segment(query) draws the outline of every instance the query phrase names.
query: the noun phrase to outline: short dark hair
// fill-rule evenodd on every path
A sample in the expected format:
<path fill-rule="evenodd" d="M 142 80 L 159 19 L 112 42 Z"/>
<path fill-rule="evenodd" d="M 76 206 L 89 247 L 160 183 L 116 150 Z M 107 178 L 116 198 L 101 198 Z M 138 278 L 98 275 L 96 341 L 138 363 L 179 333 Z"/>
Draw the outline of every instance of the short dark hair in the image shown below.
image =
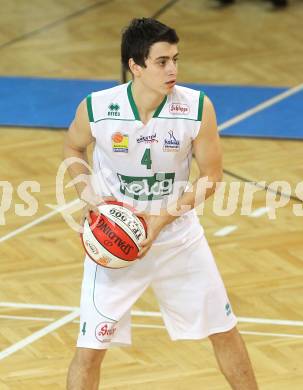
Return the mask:
<path fill-rule="evenodd" d="M 171 44 L 176 44 L 179 42 L 179 38 L 175 30 L 153 18 L 134 18 L 124 30 L 122 35 L 121 50 L 121 56 L 122 64 L 125 70 L 130 70 L 128 62 L 130 58 L 133 58 L 136 64 L 145 67 L 145 61 L 149 54 L 150 47 L 157 42 L 167 42 Z"/>

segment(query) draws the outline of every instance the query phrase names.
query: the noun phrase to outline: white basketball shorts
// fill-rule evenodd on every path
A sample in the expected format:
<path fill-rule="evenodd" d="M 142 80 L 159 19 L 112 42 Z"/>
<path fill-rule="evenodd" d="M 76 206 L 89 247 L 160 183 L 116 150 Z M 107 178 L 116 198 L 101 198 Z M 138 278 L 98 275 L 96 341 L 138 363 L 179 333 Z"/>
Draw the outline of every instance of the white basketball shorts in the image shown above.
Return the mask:
<path fill-rule="evenodd" d="M 178 218 L 175 222 L 166 227 L 152 247 L 143 259 L 137 261 L 127 268 L 117 269 L 109 269 L 98 265 L 87 257 L 85 258 L 81 297 L 80 329 L 77 346 L 95 349 L 105 349 L 115 346 L 127 346 L 131 344 L 131 307 L 148 287 L 151 286 L 157 298 L 165 325 L 172 340 L 183 339 L 201 339 L 213 334 L 230 330 L 235 326 L 237 321 L 230 304 L 226 291 L 196 214 L 191 215 Z"/>

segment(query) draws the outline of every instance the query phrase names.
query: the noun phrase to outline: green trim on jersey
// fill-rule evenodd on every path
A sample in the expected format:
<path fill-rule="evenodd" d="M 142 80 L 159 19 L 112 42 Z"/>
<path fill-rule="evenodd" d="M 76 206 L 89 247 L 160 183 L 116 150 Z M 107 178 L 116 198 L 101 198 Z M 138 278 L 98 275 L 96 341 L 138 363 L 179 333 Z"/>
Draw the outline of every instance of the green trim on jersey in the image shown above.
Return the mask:
<path fill-rule="evenodd" d="M 127 93 L 129 101 L 130 104 L 135 118 L 135 120 L 141 121 L 138 109 L 134 100 L 131 87 L 132 83 L 133 82 L 130 82 L 127 88 Z M 157 118 L 165 104 L 167 100 L 167 96 L 164 97 L 164 98 L 153 114 L 153 118 Z"/>
<path fill-rule="evenodd" d="M 129 101 L 130 104 L 135 118 L 135 120 L 139 120 L 140 122 L 140 118 L 139 113 L 137 107 L 133 98 L 131 87 L 132 82 L 130 82 L 127 88 L 127 93 Z"/>
<path fill-rule="evenodd" d="M 94 122 L 93 112 L 92 107 L 91 94 L 87 96 L 86 101 L 88 114 L 89 120 L 90 122 Z"/>
<path fill-rule="evenodd" d="M 153 115 L 153 118 L 157 118 L 162 110 L 162 109 L 164 106 L 167 100 L 167 96 L 165 96 L 163 100 L 160 104 L 156 110 Z"/>
<path fill-rule="evenodd" d="M 203 91 L 200 91 L 199 100 L 198 112 L 197 121 L 202 121 L 202 114 L 203 110 L 204 96 L 205 96 Z"/>
<path fill-rule="evenodd" d="M 133 122 L 137 119 L 131 119 L 119 118 L 115 118 L 109 117 L 111 118 L 102 118 L 95 121 L 94 123 L 97 123 L 101 121 L 111 120 L 114 121 L 126 121 L 130 122 L 129 121 Z"/>

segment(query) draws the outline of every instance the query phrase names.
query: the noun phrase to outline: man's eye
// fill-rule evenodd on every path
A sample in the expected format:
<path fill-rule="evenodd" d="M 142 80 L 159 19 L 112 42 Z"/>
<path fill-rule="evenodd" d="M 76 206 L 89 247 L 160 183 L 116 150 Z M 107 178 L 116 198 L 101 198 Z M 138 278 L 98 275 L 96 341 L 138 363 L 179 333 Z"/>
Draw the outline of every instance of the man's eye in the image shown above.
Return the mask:
<path fill-rule="evenodd" d="M 158 63 L 162 66 L 163 66 L 167 63 L 166 62 L 165 60 L 161 61 Z"/>

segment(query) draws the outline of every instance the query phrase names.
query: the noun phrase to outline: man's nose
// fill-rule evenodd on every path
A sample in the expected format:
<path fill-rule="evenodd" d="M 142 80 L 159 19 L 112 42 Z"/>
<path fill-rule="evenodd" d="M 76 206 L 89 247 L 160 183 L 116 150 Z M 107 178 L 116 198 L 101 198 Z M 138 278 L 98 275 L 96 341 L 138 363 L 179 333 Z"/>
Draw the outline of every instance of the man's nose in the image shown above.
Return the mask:
<path fill-rule="evenodd" d="M 172 60 L 168 62 L 167 68 L 169 75 L 176 75 L 177 73 L 177 63 L 174 61 Z"/>

